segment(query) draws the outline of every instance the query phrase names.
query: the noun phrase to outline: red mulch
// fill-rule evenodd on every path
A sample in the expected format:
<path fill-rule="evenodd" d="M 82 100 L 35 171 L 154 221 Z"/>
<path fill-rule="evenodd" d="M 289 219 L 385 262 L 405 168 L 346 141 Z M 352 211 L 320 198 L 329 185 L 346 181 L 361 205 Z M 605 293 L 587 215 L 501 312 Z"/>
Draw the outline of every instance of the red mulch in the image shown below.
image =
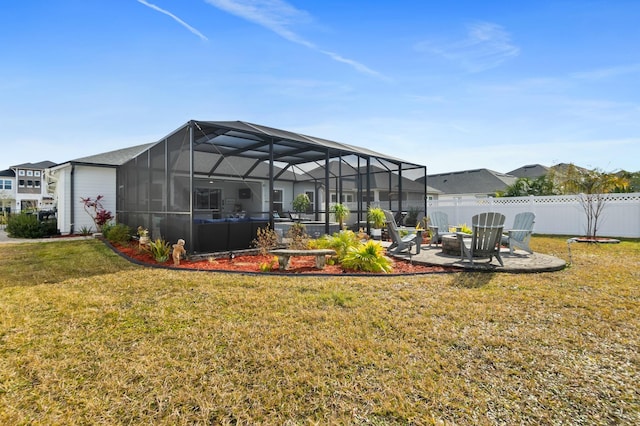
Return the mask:
<path fill-rule="evenodd" d="M 290 261 L 290 269 L 285 271 L 278 270 L 277 257 L 269 255 L 260 255 L 236 254 L 233 259 L 226 258 L 181 260 L 179 268 L 201 270 L 249 272 L 254 273 L 261 272 L 260 264 L 272 265 L 274 269 L 270 273 L 287 274 L 342 274 L 346 273 L 368 275 L 373 273 L 358 271 L 344 270 L 341 265 L 327 265 L 321 270 L 315 268 L 315 257 L 292 257 Z M 393 269 L 391 273 L 396 274 L 416 274 L 450 272 L 455 269 L 445 267 L 416 265 L 400 259 L 392 259 Z M 155 265 L 159 265 L 149 253 L 138 248 L 137 243 L 133 243 L 127 246 L 114 244 L 114 248 L 124 255 L 139 262 Z M 173 259 L 169 260 L 161 265 L 173 267 Z"/>

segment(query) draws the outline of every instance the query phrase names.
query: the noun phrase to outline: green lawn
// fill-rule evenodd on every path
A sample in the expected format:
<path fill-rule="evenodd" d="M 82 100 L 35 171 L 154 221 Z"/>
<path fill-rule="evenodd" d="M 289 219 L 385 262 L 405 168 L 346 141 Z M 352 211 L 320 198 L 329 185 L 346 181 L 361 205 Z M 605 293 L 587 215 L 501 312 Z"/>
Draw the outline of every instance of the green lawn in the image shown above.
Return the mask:
<path fill-rule="evenodd" d="M 573 265 L 561 272 L 537 274 L 464 273 L 398 277 L 270 277 L 148 269 L 127 263 L 97 241 L 0 245 L 0 424 L 434 424 L 640 424 L 640 241 L 608 245 L 572 244 Z M 533 237 L 533 249 L 569 260 L 565 238 Z"/>

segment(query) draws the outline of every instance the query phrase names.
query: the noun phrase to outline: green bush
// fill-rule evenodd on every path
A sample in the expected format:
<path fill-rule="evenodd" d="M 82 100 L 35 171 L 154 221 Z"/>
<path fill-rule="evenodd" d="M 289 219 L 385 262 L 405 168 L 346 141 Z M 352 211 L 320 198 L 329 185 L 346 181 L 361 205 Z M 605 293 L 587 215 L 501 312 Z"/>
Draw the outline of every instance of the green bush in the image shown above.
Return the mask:
<path fill-rule="evenodd" d="M 130 241 L 131 237 L 131 228 L 124 224 L 118 223 L 118 224 L 106 226 L 105 224 L 103 227 L 103 234 L 106 239 L 113 243 L 125 244 Z"/>
<path fill-rule="evenodd" d="M 313 241 L 312 248 L 327 249 L 332 249 L 336 251 L 336 255 L 335 258 L 340 262 L 345 256 L 350 248 L 356 248 L 361 244 L 358 235 L 352 231 L 342 231 L 335 233 L 331 236 L 326 235 L 318 239 Z"/>
<path fill-rule="evenodd" d="M 392 268 L 390 259 L 384 256 L 384 248 L 378 243 L 374 241 L 369 241 L 356 248 L 350 248 L 342 261 L 342 265 L 345 269 L 358 271 L 359 270 L 369 272 L 390 272 Z"/>
<path fill-rule="evenodd" d="M 155 241 L 151 241 L 149 245 L 149 249 L 154 259 L 159 263 L 163 263 L 167 261 L 169 257 L 171 250 L 171 246 L 168 242 L 161 238 L 157 238 Z"/>
<path fill-rule="evenodd" d="M 33 214 L 28 214 L 23 212 L 23 213 L 11 215 L 7 220 L 6 231 L 9 236 L 15 238 L 40 238 L 48 236 L 60 234 L 57 228 L 57 222 L 53 220 L 42 222 L 38 221 L 37 215 Z"/>

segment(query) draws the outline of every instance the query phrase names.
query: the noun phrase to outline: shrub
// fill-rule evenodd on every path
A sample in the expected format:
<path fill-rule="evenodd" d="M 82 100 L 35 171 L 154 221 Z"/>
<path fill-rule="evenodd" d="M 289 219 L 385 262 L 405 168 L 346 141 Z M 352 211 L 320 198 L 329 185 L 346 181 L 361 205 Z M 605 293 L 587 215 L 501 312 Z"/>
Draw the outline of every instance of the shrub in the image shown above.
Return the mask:
<path fill-rule="evenodd" d="M 287 233 L 287 237 L 290 241 L 288 246 L 290 249 L 303 250 L 308 248 L 309 240 L 309 236 L 306 232 L 306 228 L 304 224 L 296 222 L 291 227 Z"/>
<path fill-rule="evenodd" d="M 22 213 L 9 216 L 6 227 L 6 231 L 9 236 L 15 238 L 40 238 L 45 236 L 45 232 L 42 225 L 38 220 L 36 215 L 32 214 Z"/>
<path fill-rule="evenodd" d="M 269 224 L 264 228 L 257 228 L 257 237 L 252 241 L 253 246 L 257 248 L 261 254 L 266 255 L 269 251 L 277 246 L 278 242 L 278 236 L 275 230 L 269 228 Z"/>
<path fill-rule="evenodd" d="M 48 236 L 59 235 L 60 233 L 57 227 L 57 220 L 45 220 L 47 221 L 42 221 L 40 224 L 44 236 Z"/>
<path fill-rule="evenodd" d="M 159 263 L 163 263 L 167 261 L 171 252 L 171 245 L 165 240 L 161 238 L 157 238 L 155 241 L 151 241 L 149 245 L 149 250 L 154 259 Z"/>
<path fill-rule="evenodd" d="M 118 224 L 106 226 L 103 226 L 103 234 L 106 239 L 113 243 L 124 244 L 130 241 L 131 237 L 131 228 L 124 224 L 118 223 Z"/>
<path fill-rule="evenodd" d="M 81 197 L 81 201 L 84 209 L 94 222 L 99 232 L 103 232 L 103 226 L 107 224 L 113 217 L 112 213 L 104 208 L 101 200 L 105 197 L 102 195 L 98 195 L 94 200 L 89 197 L 85 198 Z"/>
<path fill-rule="evenodd" d="M 344 258 L 350 248 L 358 247 L 361 243 L 358 235 L 352 231 L 342 231 L 335 233 L 331 236 L 326 235 L 314 241 L 311 245 L 315 248 L 327 248 L 335 250 L 336 254 L 335 258 L 340 261 Z"/>
<path fill-rule="evenodd" d="M 384 256 L 384 248 L 378 243 L 374 241 L 368 241 L 368 242 L 357 247 L 350 248 L 342 261 L 342 265 L 345 269 L 354 270 L 359 270 L 369 272 L 390 272 L 392 268 L 390 259 Z"/>
<path fill-rule="evenodd" d="M 81 235 L 86 236 L 91 234 L 92 232 L 92 227 L 82 226 L 79 231 Z"/>

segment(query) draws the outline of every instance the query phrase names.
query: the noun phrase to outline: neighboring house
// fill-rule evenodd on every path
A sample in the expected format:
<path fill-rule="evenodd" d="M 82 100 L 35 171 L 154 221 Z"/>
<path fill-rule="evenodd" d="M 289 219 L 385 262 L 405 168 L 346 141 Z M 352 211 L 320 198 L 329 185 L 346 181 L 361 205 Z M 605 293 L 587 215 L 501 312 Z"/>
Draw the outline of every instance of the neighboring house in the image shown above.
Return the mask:
<path fill-rule="evenodd" d="M 89 197 L 93 199 L 100 195 L 104 196 L 103 202 L 104 208 L 115 214 L 116 208 L 116 168 L 153 144 L 144 144 L 132 147 L 80 158 L 52 166 L 45 173 L 50 194 L 53 198 L 57 208 L 58 229 L 63 234 L 78 232 L 83 228 L 97 231 L 91 217 L 85 212 L 81 198 Z"/>
<path fill-rule="evenodd" d="M 517 177 L 487 169 L 476 169 L 462 171 L 430 175 L 427 176 L 427 182 L 429 186 L 442 192 L 438 199 L 465 198 L 485 198 L 494 196 L 496 192 L 505 190 L 509 186 L 516 182 Z M 416 179 L 423 182 L 424 178 Z"/>
<path fill-rule="evenodd" d="M 44 161 L 37 163 L 26 163 L 14 166 L 9 169 L 0 172 L 0 205 L 1 211 L 6 213 L 26 211 L 40 211 L 53 209 L 54 205 L 53 198 L 49 195 L 44 177 L 46 169 L 56 164 L 50 161 Z"/>
<path fill-rule="evenodd" d="M 16 187 L 15 172 L 10 169 L 0 171 L 0 214 L 8 214 L 15 211 L 16 196 L 15 191 Z"/>
<path fill-rule="evenodd" d="M 539 164 L 535 164 L 531 165 L 526 165 L 519 168 L 511 171 L 506 174 L 514 176 L 518 178 L 526 178 L 534 180 L 540 177 L 545 176 L 549 173 L 550 168 Z"/>

